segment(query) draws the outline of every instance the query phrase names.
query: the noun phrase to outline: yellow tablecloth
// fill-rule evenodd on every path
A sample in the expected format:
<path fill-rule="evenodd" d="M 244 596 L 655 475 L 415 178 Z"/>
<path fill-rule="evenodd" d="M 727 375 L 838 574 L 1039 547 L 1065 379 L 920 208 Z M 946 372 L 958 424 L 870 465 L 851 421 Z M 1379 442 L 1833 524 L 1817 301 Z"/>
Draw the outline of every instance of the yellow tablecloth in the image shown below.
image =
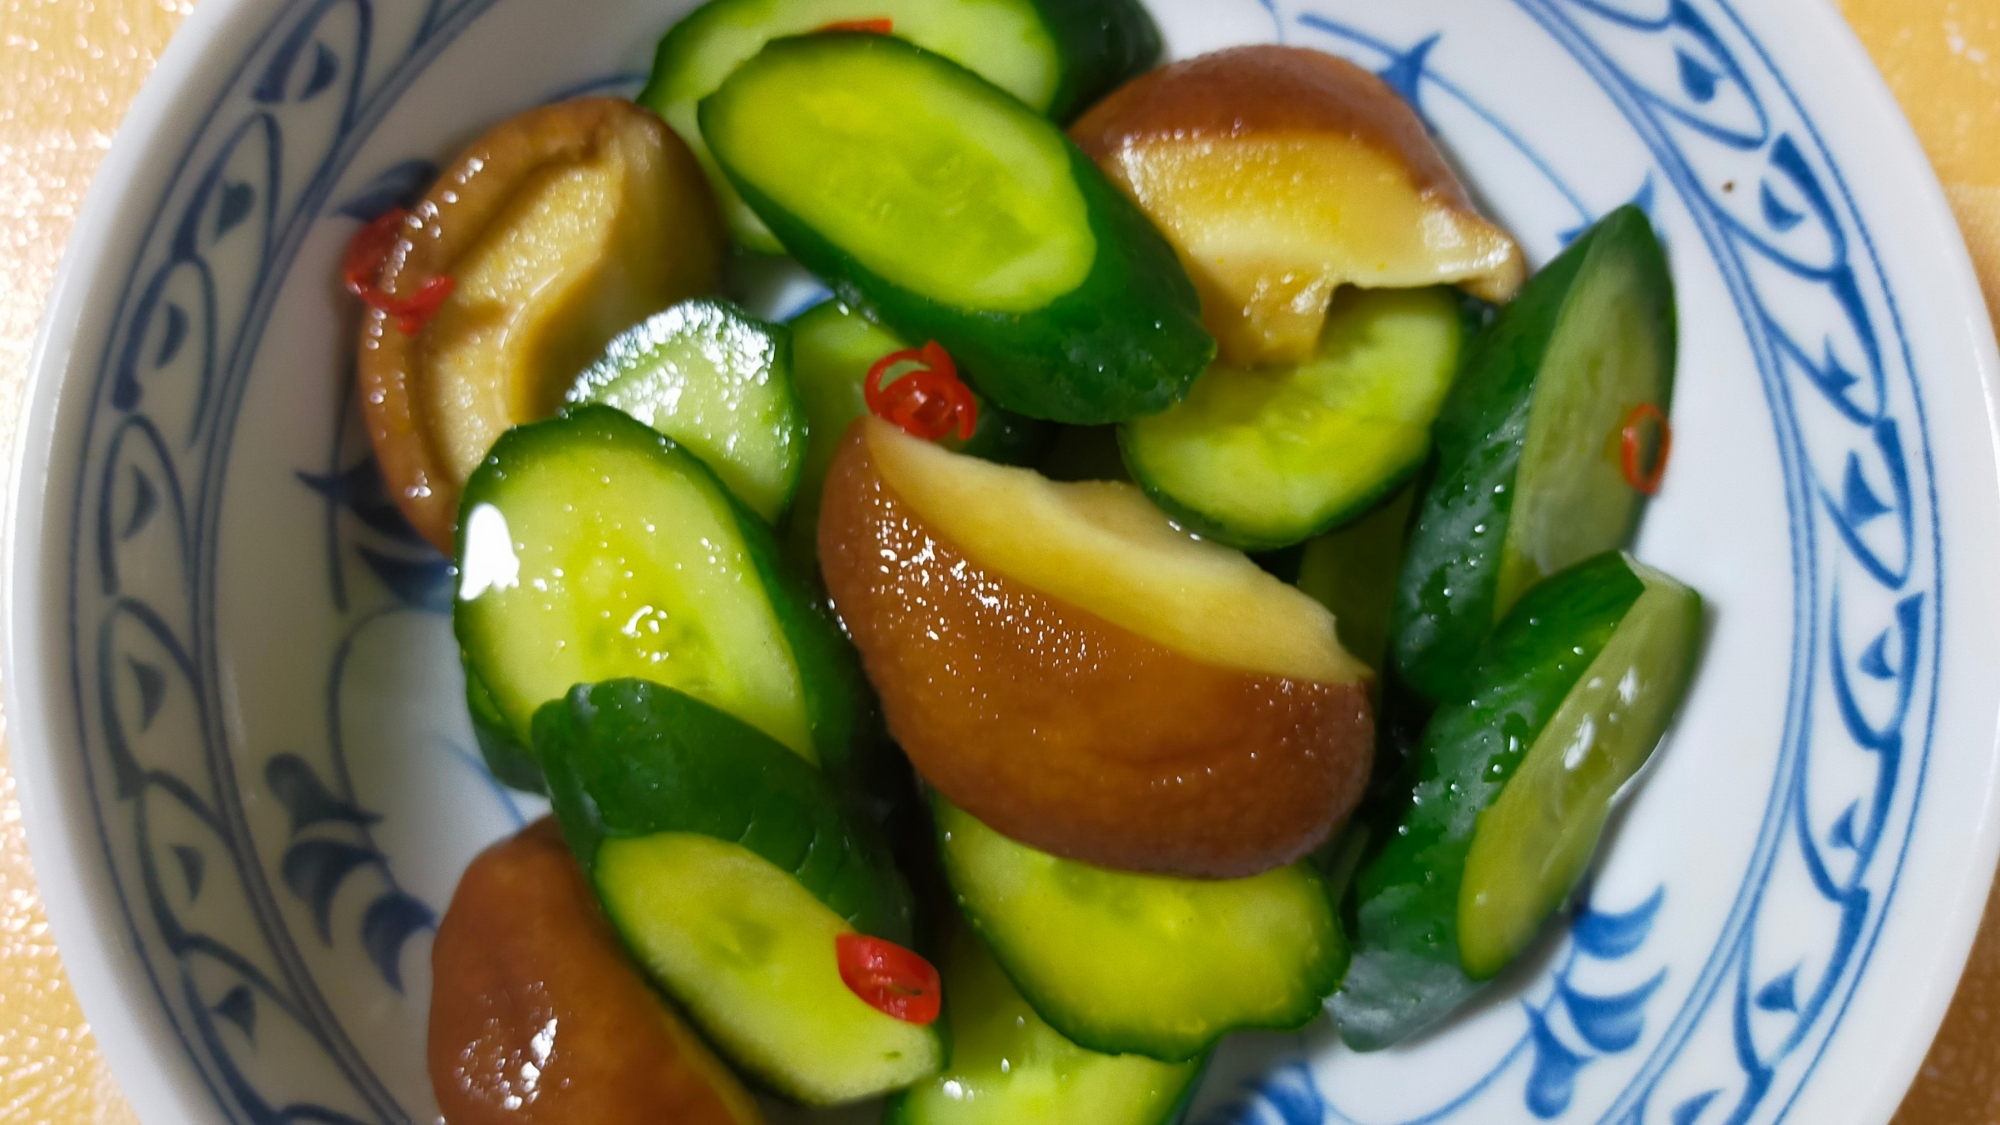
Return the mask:
<path fill-rule="evenodd" d="M 0 464 L 7 464 L 33 333 L 82 194 L 131 98 L 191 4 L 190 0 L 0 0 L 0 265 Z M 1995 317 L 2000 319 L 2000 0 L 1845 0 L 1843 7 L 1902 100 L 1935 163 L 1977 259 Z M 0 760 L 0 1122 L 42 1125 L 129 1122 L 134 1119 L 97 1051 L 62 972 L 27 859 L 11 775 Z M 2000 1125 L 2000 896 L 1996 896 L 1965 982 L 1897 1125 Z"/>

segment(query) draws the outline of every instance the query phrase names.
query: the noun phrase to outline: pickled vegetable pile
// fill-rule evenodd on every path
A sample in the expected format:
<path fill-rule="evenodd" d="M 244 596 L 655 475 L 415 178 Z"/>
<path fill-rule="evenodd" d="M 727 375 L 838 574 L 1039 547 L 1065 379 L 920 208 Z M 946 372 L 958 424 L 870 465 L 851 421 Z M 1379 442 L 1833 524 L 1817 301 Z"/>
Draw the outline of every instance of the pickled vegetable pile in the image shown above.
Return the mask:
<path fill-rule="evenodd" d="M 502 123 L 464 152 L 422 199 L 357 231 L 342 276 L 362 306 L 359 385 L 379 464 L 406 519 L 458 564 L 454 617 L 474 732 L 498 780 L 549 796 L 554 818 L 488 850 L 466 874 L 435 943 L 429 1065 L 447 1122 L 759 1122 L 760 1094 L 815 1108 L 886 1098 L 886 1120 L 914 1125 L 1172 1122 L 1223 1036 L 1332 1018 L 1356 1049 L 1385 1048 L 1443 1023 L 1555 923 L 1591 861 L 1613 802 L 1657 748 L 1690 682 L 1704 618 L 1696 593 L 1624 552 L 1669 463 L 1676 326 L 1671 277 L 1646 214 L 1610 213 L 1531 277 L 1514 237 L 1479 212 L 1415 112 L 1375 75 L 1305 48 L 1243 47 L 1162 66 L 1160 36 L 1137 0 L 711 0 L 668 30 L 642 95 L 551 104 Z M 745 311 L 741 279 L 780 256 L 822 279 L 832 298 L 780 324 Z"/>

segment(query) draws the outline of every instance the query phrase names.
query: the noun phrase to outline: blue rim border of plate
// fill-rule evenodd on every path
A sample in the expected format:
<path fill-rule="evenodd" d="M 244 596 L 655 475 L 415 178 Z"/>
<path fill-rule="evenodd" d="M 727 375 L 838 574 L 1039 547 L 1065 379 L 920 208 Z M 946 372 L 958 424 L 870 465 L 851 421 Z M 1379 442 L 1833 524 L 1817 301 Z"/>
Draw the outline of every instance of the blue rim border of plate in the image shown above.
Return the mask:
<path fill-rule="evenodd" d="M 229 760 L 218 719 L 220 700 L 215 694 L 216 654 L 213 623 L 215 541 L 218 521 L 213 517 L 231 447 L 235 412 L 278 285 L 264 283 L 271 279 L 283 280 L 310 226 L 318 219 L 336 182 L 395 97 L 467 26 L 496 0 L 472 0 L 448 8 L 441 0 L 431 0 L 416 35 L 379 83 L 364 94 L 360 86 L 367 60 L 372 7 L 368 0 L 300 0 L 286 6 L 254 42 L 193 135 L 149 221 L 145 239 L 122 292 L 111 334 L 99 363 L 85 424 L 84 463 L 78 466 L 77 504 L 72 512 L 68 633 L 73 645 L 69 673 L 86 772 L 91 776 L 91 802 L 98 818 L 98 831 L 133 941 L 143 947 L 145 941 L 111 855 L 111 835 L 104 822 L 108 813 L 100 802 L 87 707 L 90 705 L 82 654 L 89 648 L 79 626 L 81 576 L 85 558 L 86 501 L 95 466 L 88 461 L 96 444 L 100 405 L 117 402 L 119 379 L 129 377 L 138 387 L 136 370 L 131 369 L 138 345 L 146 340 L 147 317 L 134 309 L 135 286 L 148 249 L 158 241 L 169 203 L 188 183 L 194 156 L 215 132 L 230 96 L 246 96 L 263 104 L 251 110 L 250 116 L 276 114 L 270 103 L 286 100 L 288 89 L 303 88 L 310 98 L 326 91 L 334 78 L 320 78 L 341 60 L 328 61 L 328 48 L 313 36 L 330 12 L 346 6 L 356 13 L 361 31 L 340 126 L 300 196 L 298 204 L 281 224 L 273 212 L 267 236 L 260 283 L 250 290 L 250 309 L 230 352 L 219 388 L 203 384 L 200 410 L 220 408 L 212 423 L 197 416 L 196 433 L 211 433 L 202 463 L 198 507 L 192 528 L 181 526 L 193 577 L 192 652 L 174 646 L 178 658 L 184 658 L 189 680 L 202 692 L 206 765 L 212 771 L 211 781 L 227 803 L 234 788 L 233 764 Z M 1820 649 L 1817 546 L 1812 522 L 1822 501 L 1837 522 L 1858 512 L 1872 517 L 1896 511 L 1870 492 L 1865 478 L 1860 483 L 1864 496 L 1855 493 L 1851 479 L 1843 484 L 1845 495 L 1838 499 L 1822 484 L 1817 495 L 1782 368 L 1786 358 L 1758 349 L 1760 375 L 1772 410 L 1787 477 L 1787 505 L 1793 525 L 1794 576 L 1799 618 L 1795 623 L 1792 687 L 1778 782 L 1775 782 L 1757 855 L 1753 860 L 1724 939 L 1710 956 L 1710 968 L 1702 974 L 1707 997 L 1700 1002 L 1704 1010 L 1717 994 L 1733 952 L 1727 949 L 1737 939 L 1727 936 L 1753 923 L 1755 899 L 1770 876 L 1776 834 L 1782 833 L 1792 814 L 1784 763 L 1795 760 L 1802 771 L 1809 737 L 1808 720 L 1804 716 L 1814 674 L 1814 654 Z M 1852 216 L 1852 229 L 1866 248 L 1867 266 L 1885 304 L 1908 383 L 1916 430 L 1923 442 L 1924 499 L 1935 568 L 1934 591 L 1922 618 L 1933 622 L 1928 653 L 1931 658 L 1925 735 L 1908 815 L 1914 824 L 1929 756 L 1930 717 L 1934 714 L 1942 643 L 1943 597 L 1942 546 L 1928 436 L 1908 342 L 1904 337 L 1892 290 L 1845 181 L 1782 73 L 1726 0 L 1706 0 L 1701 6 L 1717 11 L 1754 50 L 1764 73 L 1776 82 L 1811 143 L 1813 156 L 1819 159 L 1838 188 L 1838 199 L 1824 195 L 1815 201 L 1834 235 L 1845 234 L 1848 225 L 1836 214 L 1836 204 Z M 1652 31 L 1697 30 L 1719 45 L 1714 27 L 1696 6 L 1701 0 L 1668 0 L 1665 18 L 1655 21 L 1637 17 L 1596 0 L 1512 0 L 1543 25 L 1607 93 L 1653 153 L 1702 223 L 1698 186 L 1687 180 L 1678 153 L 1656 124 L 1646 119 L 1645 96 L 1652 91 L 1629 76 L 1624 76 L 1564 9 L 1638 29 L 1653 23 Z M 183 1025 L 153 964 L 142 951 L 141 956 L 160 1002 L 224 1115 L 235 1118 L 240 1114 L 250 1120 L 353 1120 L 324 1109 L 300 1105 L 277 1110 L 249 1088 L 212 1035 L 197 1033 L 193 1040 Z M 326 1025 L 319 1030 L 336 1048 L 333 1053 L 370 1106 L 383 1120 L 408 1120 L 394 1100 L 370 1072 L 320 1001 L 308 1006 L 316 1020 Z M 1790 1097 L 1808 1080 L 1866 967 L 1901 873 L 1911 825 L 1906 824 L 1893 873 L 1831 1022 L 1827 1024 L 1812 1061 Z M 317 997 L 295 954 L 286 954 L 292 939 L 275 912 L 259 914 L 278 961 L 301 979 L 289 981 L 303 993 Z M 222 158 L 202 172 L 203 186 L 193 190 L 193 204 L 176 227 L 186 228 L 206 215 L 212 202 L 209 190 L 233 148 L 225 145 Z M 266 870 L 258 861 L 246 830 L 242 830 L 240 806 L 232 812 L 246 853 L 235 857 L 252 883 L 262 883 L 265 904 L 271 897 Z M 1636 1091 L 1645 1083 L 1635 1081 L 1604 1120 L 1642 1121 L 1646 1111 L 1645 1095 Z M 1732 297 L 1747 327 L 1755 323 L 1754 297 L 1745 295 L 1747 283 L 1731 276 Z M 1892 671 L 1914 684 L 1922 677 L 1911 661 L 1918 656 L 1915 638 L 1905 633 L 1905 668 Z M 1653 1051 L 1650 1082 L 1655 1082 L 1680 1049 L 1664 1043 Z M 1915 520 L 1906 467 L 1900 477 L 1892 469 L 1889 476 L 1904 485 L 1892 499 L 1903 506 L 1902 517 Z M 1880 414 L 1888 414 L 1887 376 L 1877 354 L 1871 375 L 1881 400 Z M 1703 222 L 1703 235 L 1719 265 L 1729 275 L 1721 235 Z M 1863 294 L 1851 294 L 1854 303 L 1845 306 L 1859 318 L 1859 329 L 1870 335 L 1874 330 Z M 1851 552 L 1868 549 L 1845 523 L 1836 523 Z M 177 481 L 170 482 L 175 511 L 184 520 L 189 516 Z M 1812 371 L 1812 362 L 1800 352 L 1796 360 L 1812 375 L 1827 375 L 1837 381 L 1844 371 Z M 1744 81 L 1743 72 L 1710 72 L 1705 81 Z M 244 80 L 260 62 L 266 72 L 264 81 L 246 87 Z M 1686 1116 L 1675 1113 L 1676 1125 L 1684 1125 L 1701 1117 L 1707 1101 Z M 1756 1108 L 1757 1098 L 1748 1098 L 1731 1120 L 1741 1119 Z M 1687 56 L 1683 55 L 1682 81 L 1698 85 L 1704 78 L 1685 69 Z M 1862 657 L 1864 667 L 1871 655 L 1885 667 L 1883 649 L 1874 646 Z M 1838 620 L 1831 632 L 1834 661 L 1839 662 Z M 1858 711 L 1846 716 L 1850 727 L 1868 727 Z M 1282 38 L 1283 22 L 1270 0 L 1258 0 L 1278 21 Z M 1685 1011 L 1674 1023 L 1685 1039 L 1686 1026 L 1692 1024 Z M 1842 267 L 1846 285 L 1855 284 L 1851 265 Z M 183 262 L 171 256 L 156 276 Z M 195 1039 L 210 1049 L 206 1067 Z M 1838 986 L 1845 970 L 1829 977 L 1828 987 Z M 106 505 L 114 494 L 108 487 L 100 499 Z M 173 459 L 163 456 L 161 462 L 171 472 Z M 230 128 L 245 128 L 247 122 L 229 121 Z M 204 380 L 213 378 L 213 368 L 204 368 Z M 295 81 L 298 74 L 307 73 L 302 86 Z M 310 61 L 307 59 L 308 47 L 317 49 Z M 1870 514 L 1869 501 L 1882 510 Z M 1862 922 L 1869 912 L 1864 902 Z M 1879 445 L 1880 428 L 1873 430 Z M 1808 834 L 1801 844 L 1812 845 Z M 1831 612 L 1839 614 L 1837 599 Z M 123 337 L 125 347 L 114 346 Z M 1894 795 L 1894 781 L 1887 788 Z"/>

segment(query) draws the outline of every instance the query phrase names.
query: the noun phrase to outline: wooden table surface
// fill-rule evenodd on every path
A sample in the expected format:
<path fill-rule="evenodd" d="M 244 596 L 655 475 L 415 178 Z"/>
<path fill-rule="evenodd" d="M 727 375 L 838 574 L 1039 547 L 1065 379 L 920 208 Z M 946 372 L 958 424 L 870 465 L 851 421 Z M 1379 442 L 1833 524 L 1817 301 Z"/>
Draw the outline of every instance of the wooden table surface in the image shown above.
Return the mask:
<path fill-rule="evenodd" d="M 11 464 L 11 446 L 36 325 L 85 187 L 140 84 L 192 3 L 187 0 L 0 0 L 0 307 L 0 464 Z M 1975 254 L 1996 319 L 2000 319 L 2000 0 L 1846 0 L 1842 7 L 1887 76 L 1929 151 Z M 135 1119 L 96 1049 L 66 981 L 45 920 L 25 849 L 13 779 L 0 750 L 0 1122 L 42 1125 L 130 1122 Z M 2000 1125 L 2000 896 L 1995 897 L 1950 1016 L 1897 1120 L 1899 1125 Z"/>

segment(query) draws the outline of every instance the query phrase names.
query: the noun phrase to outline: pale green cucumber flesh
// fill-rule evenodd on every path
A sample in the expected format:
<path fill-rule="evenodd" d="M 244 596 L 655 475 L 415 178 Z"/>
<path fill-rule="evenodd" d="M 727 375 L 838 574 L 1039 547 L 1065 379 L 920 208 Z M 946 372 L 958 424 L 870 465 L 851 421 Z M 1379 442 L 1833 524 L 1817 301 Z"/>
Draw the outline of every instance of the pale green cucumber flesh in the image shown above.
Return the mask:
<path fill-rule="evenodd" d="M 1202 535 L 1245 550 L 1262 550 L 1294 544 L 1362 514 L 1412 473 L 1430 450 L 1430 429 L 1458 366 L 1464 332 L 1459 296 L 1449 289 L 1347 290 L 1334 302 L 1316 357 L 1295 366 L 1255 370 L 1214 366 L 1197 381 L 1187 399 L 1165 412 L 1124 424 L 1120 441 L 1133 477 L 1185 525 Z"/>
<path fill-rule="evenodd" d="M 700 132 L 697 104 L 772 39 L 808 33 L 833 23 L 890 18 L 894 33 L 975 71 L 1037 111 L 1047 110 L 1062 80 L 1060 51 L 1032 2 L 1020 0 L 712 0 L 677 24 L 660 43 L 650 80 L 637 101 L 658 113 L 691 147 L 715 186 L 731 231 L 746 247 L 765 252 L 781 252 L 779 243 L 716 166 Z"/>
<path fill-rule="evenodd" d="M 788 505 L 799 482 L 807 445 L 806 417 L 792 386 L 789 331 L 784 327 L 759 321 L 728 301 L 698 298 L 664 310 L 614 338 L 601 358 L 581 375 L 566 397 L 572 405 L 599 403 L 621 410 L 671 438 L 710 467 L 740 500 L 773 523 Z"/>
<path fill-rule="evenodd" d="M 1074 1043 L 1098 1052 L 1140 1054 L 1171 1063 L 1196 1059 L 1224 1034 L 1235 1029 L 1301 1027 L 1317 1015 L 1323 998 L 1337 986 L 1348 956 L 1344 936 L 1320 877 L 1304 862 L 1241 880 L 1199 881 L 1109 871 L 1054 857 L 1009 840 L 940 799 L 935 802 L 943 865 L 961 907 L 1024 996 L 1051 1026 Z"/>
<path fill-rule="evenodd" d="M 820 235 L 874 276 L 953 308 L 1004 314 L 1037 311 L 1082 286 L 1094 267 L 1099 248 L 1085 199 L 1074 178 L 1070 148 L 1060 132 L 1015 99 L 968 71 L 883 36 L 857 34 L 773 42 L 701 104 L 700 127 L 722 164 L 757 196 Z M 785 122 L 782 144 L 769 140 L 776 122 Z"/>
<path fill-rule="evenodd" d="M 1543 359 L 1515 480 L 1515 494 L 1502 551 L 1493 619 L 1502 618 L 1528 587 L 1563 568 L 1627 541 L 1644 497 L 1626 479 L 1622 462 L 1623 431 L 1634 410 L 1647 403 L 1665 409 L 1673 377 L 1674 341 L 1662 338 L 1674 325 L 1659 318 L 1658 278 L 1652 264 L 1631 254 L 1594 254 L 1558 321 Z"/>
<path fill-rule="evenodd" d="M 1537 738 L 1495 802 L 1478 816 L 1460 890 L 1458 931 L 1461 964 L 1474 980 L 1490 979 L 1517 956 L 1574 889 L 1595 850 L 1616 794 L 1651 756 L 1684 693 L 1694 665 L 1701 634 L 1701 599 L 1691 589 L 1654 569 L 1634 563 L 1645 589 Z"/>
<path fill-rule="evenodd" d="M 1295 584 L 1334 613 L 1338 638 L 1345 649 L 1378 671 L 1386 658 L 1395 586 L 1415 492 L 1407 487 L 1359 519 L 1311 541 L 1304 550 Z"/>
<path fill-rule="evenodd" d="M 735 503 L 710 470 L 670 441 L 609 407 L 585 407 L 568 416 L 509 431 L 468 484 L 460 523 L 459 584 L 453 624 L 471 665 L 523 746 L 531 743 L 533 712 L 578 684 L 633 677 L 667 684 L 741 718 L 808 759 L 819 761 L 809 703 L 790 641 L 746 532 L 756 517 Z"/>
<path fill-rule="evenodd" d="M 896 1096 L 885 1115 L 886 1125 L 1020 1125 L 1043 1122 L 1087 1122 L 1091 1125 L 1164 1125 L 1171 1121 L 1202 1069 L 1202 1062 L 1166 1063 L 1136 1055 L 1106 1055 L 1084 1049 L 1062 1037 L 1033 1011 L 977 936 L 964 926 L 957 926 L 942 966 L 952 1060 L 943 1072 Z"/>
<path fill-rule="evenodd" d="M 756 1082 L 785 1097 L 816 1106 L 855 1102 L 910 1085 L 941 1067 L 944 1047 L 936 1030 L 895 1019 L 862 1002 L 842 981 L 836 957 L 836 938 L 853 930 L 786 872 L 739 845 L 697 834 L 667 833 L 642 838 L 606 840 L 598 851 L 593 876 L 609 916 L 646 971 L 681 1004 L 714 1044 Z"/>

